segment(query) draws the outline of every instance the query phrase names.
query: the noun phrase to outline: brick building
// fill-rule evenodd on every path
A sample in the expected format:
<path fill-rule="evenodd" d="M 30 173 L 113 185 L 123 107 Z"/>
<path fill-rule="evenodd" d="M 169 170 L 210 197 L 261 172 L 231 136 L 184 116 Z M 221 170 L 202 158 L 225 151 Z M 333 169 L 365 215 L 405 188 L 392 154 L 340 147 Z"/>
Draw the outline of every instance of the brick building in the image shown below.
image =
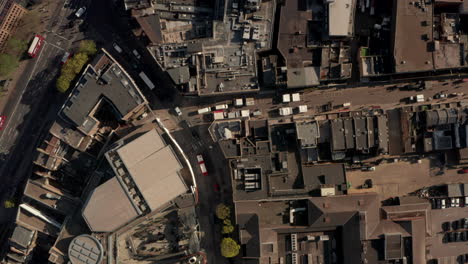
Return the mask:
<path fill-rule="evenodd" d="M 28 11 L 24 7 L 17 3 L 13 1 L 7 0 L 4 1 L 0 0 L 0 51 L 2 51 L 9 37 L 13 34 L 17 27 L 21 18 Z"/>

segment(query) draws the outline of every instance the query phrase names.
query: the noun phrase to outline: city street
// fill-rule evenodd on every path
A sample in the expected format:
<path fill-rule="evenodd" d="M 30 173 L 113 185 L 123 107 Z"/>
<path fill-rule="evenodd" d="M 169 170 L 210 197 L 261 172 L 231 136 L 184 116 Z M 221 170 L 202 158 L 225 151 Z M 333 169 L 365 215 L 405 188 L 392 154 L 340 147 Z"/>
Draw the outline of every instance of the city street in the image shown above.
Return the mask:
<path fill-rule="evenodd" d="M 158 116 L 171 132 L 189 158 L 196 175 L 199 196 L 198 213 L 202 238 L 202 247 L 207 256 L 207 263 L 223 264 L 228 261 L 220 255 L 221 225 L 216 221 L 215 207 L 222 202 L 231 205 L 232 197 L 229 168 L 218 145 L 212 141 L 207 129 L 212 120 L 210 114 L 200 115 L 196 113 L 198 109 L 224 103 L 230 103 L 229 111 L 248 109 L 252 111 L 261 110 L 261 118 L 278 118 L 278 107 L 295 107 L 307 104 L 309 111 L 303 115 L 313 115 L 318 113 L 319 107 L 331 101 L 337 106 L 349 102 L 352 110 L 373 106 L 388 109 L 405 105 L 405 98 L 423 93 L 426 99 L 442 92 L 446 93 L 463 92 L 467 95 L 468 83 L 457 84 L 437 82 L 432 87 L 420 92 L 392 90 L 389 86 L 362 87 L 358 88 L 318 90 L 312 89 L 301 92 L 301 101 L 287 104 L 280 103 L 280 96 L 273 93 L 243 96 L 232 96 L 201 98 L 191 97 L 182 97 L 175 89 L 167 74 L 160 70 L 147 50 L 132 34 L 125 12 L 111 0 L 103 1 L 77 0 L 57 0 L 59 8 L 52 10 L 44 34 L 45 42 L 38 56 L 29 60 L 2 114 L 8 117 L 5 126 L 0 132 L 0 173 L 2 180 L 0 191 L 2 201 L 20 193 L 24 182 L 31 173 L 32 161 L 36 145 L 46 128 L 50 126 L 65 99 L 65 95 L 58 93 L 55 88 L 55 81 L 61 69 L 60 59 L 66 51 L 71 52 L 78 47 L 80 39 L 94 39 L 100 48 L 105 48 L 128 72 L 139 86 Z M 255 97 L 255 105 L 234 109 L 231 104 L 233 98 Z M 138 75 L 142 71 L 146 73 L 157 87 L 154 91 L 149 90 Z M 16 210 L 0 208 L 0 223 L 6 223 Z M 202 176 L 196 157 L 199 154 L 203 155 L 208 171 L 208 176 Z M 73 16 L 76 10 L 84 6 L 88 8 L 80 21 Z M 441 102 L 466 98 L 466 95 L 455 98 L 435 100 Z M 177 106 L 182 110 L 182 116 L 176 116 L 173 109 Z M 143 56 L 138 60 L 131 52 L 135 49 Z M 118 53 L 113 47 L 115 42 L 124 50 Z M 356 182 L 362 180 L 357 177 Z"/>
<path fill-rule="evenodd" d="M 66 7 L 64 2 L 50 4 L 51 14 L 45 14 L 47 23 L 45 32 L 37 32 L 46 39 L 38 55 L 26 62 L 25 68 L 11 92 L 9 99 L 2 112 L 7 118 L 4 128 L 0 133 L 0 150 L 1 154 L 0 173 L 2 177 L 2 184 L 0 188 L 0 201 L 13 198 L 17 195 L 21 194 L 23 183 L 31 175 L 32 161 L 36 145 L 45 128 L 47 128 L 56 117 L 58 110 L 66 97 L 55 90 L 55 80 L 60 70 L 60 60 L 65 52 L 76 46 L 72 41 L 83 36 L 66 30 L 68 22 L 67 18 L 75 12 L 74 5 L 70 5 L 70 8 Z M 0 210 L 0 223 L 10 223 L 16 209 L 6 209 L 2 206 Z M 62 8 L 54 9 L 56 4 Z"/>

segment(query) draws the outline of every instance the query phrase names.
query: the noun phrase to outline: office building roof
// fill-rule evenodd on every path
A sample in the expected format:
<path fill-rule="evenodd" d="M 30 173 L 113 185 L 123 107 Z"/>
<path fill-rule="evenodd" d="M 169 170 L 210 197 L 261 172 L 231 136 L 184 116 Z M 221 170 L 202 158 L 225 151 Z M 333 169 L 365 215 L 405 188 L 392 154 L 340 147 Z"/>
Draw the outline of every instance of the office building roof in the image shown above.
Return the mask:
<path fill-rule="evenodd" d="M 154 210 L 173 199 L 188 190 L 183 180 L 178 173 L 182 166 L 173 150 L 171 146 L 163 146 L 165 145 L 160 135 L 153 129 L 127 144 L 115 150 L 116 151 L 141 193 L 152 210 Z"/>
<path fill-rule="evenodd" d="M 85 234 L 83 234 L 74 238 L 71 242 L 68 249 L 68 256 L 71 264 L 100 264 L 103 258 L 104 250 L 100 242 L 95 237 Z"/>
<path fill-rule="evenodd" d="M 161 207 L 187 191 L 187 187 L 179 173 L 182 166 L 171 147 L 166 145 L 156 130 L 153 129 L 143 134 L 138 130 L 115 143 L 113 149 L 109 150 L 105 155 L 116 176 L 96 189 L 86 203 L 83 215 L 92 231 L 109 232 L 130 221 L 143 212 L 148 208 L 152 211 Z M 120 207 L 114 208 L 115 200 L 119 200 Z M 105 224 L 109 220 L 112 224 Z"/>
<path fill-rule="evenodd" d="M 345 170 L 343 164 L 329 164 L 323 165 L 302 166 L 302 172 L 304 184 L 305 188 L 309 190 L 317 190 L 323 185 L 329 186 L 335 189 L 335 194 L 343 194 L 346 188 Z"/>
<path fill-rule="evenodd" d="M 448 184 L 447 187 L 447 196 L 450 197 L 460 197 L 466 195 L 464 192 L 464 185 L 457 183 L 453 183 L 455 184 Z"/>
<path fill-rule="evenodd" d="M 159 44 L 163 42 L 161 27 L 160 18 L 158 14 L 151 14 L 153 15 L 141 16 L 136 16 L 135 18 L 140 25 L 142 29 L 145 33 L 149 40 L 154 44 Z"/>
<path fill-rule="evenodd" d="M 173 69 L 168 69 L 167 72 L 172 80 L 176 85 L 185 84 L 183 83 L 188 83 L 190 79 L 189 67 L 187 66 L 181 66 L 183 67 L 171 68 Z"/>
<path fill-rule="evenodd" d="M 320 72 L 320 67 L 302 67 L 298 68 L 287 68 L 287 88 L 303 88 L 308 87 L 315 86 L 320 84 L 319 76 Z"/>
<path fill-rule="evenodd" d="M 138 213 L 130 198 L 122 187 L 117 178 L 114 177 L 96 188 L 91 194 L 84 206 L 82 215 L 92 232 L 110 232 L 134 219 L 138 216 Z"/>
<path fill-rule="evenodd" d="M 413 0 L 401 0 L 394 1 L 395 5 L 394 12 L 394 33 L 393 48 L 395 64 L 395 69 L 396 73 L 426 71 L 434 69 L 432 52 L 428 51 L 428 43 L 433 40 L 432 33 L 432 22 L 433 10 L 432 5 L 428 1 L 424 8 L 410 3 Z"/>
<path fill-rule="evenodd" d="M 34 237 L 35 231 L 31 230 L 19 225 L 16 225 L 14 229 L 13 233 L 10 238 L 10 241 L 24 248 L 26 248 L 31 244 Z"/>
<path fill-rule="evenodd" d="M 385 254 L 385 259 L 388 260 L 397 259 L 401 259 L 403 256 L 403 249 L 402 238 L 401 234 L 387 234 L 384 236 L 385 248 L 384 252 Z"/>
<path fill-rule="evenodd" d="M 312 121 L 308 122 L 296 122 L 296 129 L 297 137 L 300 143 L 302 148 L 315 147 L 317 146 L 317 142 L 320 135 L 318 125 L 316 121 Z"/>
<path fill-rule="evenodd" d="M 166 146 L 163 140 L 154 129 L 153 129 L 117 149 L 117 152 L 127 168 L 130 168 L 134 166 L 139 162 L 154 153 L 160 150 Z"/>
<path fill-rule="evenodd" d="M 312 60 L 313 54 L 311 50 L 306 48 L 308 28 L 308 22 L 314 18 L 311 10 L 305 10 L 299 5 L 303 2 L 291 0 L 286 0 L 280 11 L 280 19 L 278 32 L 277 47 L 282 56 L 286 61 L 286 66 L 290 69 L 299 69 L 304 67 L 304 61 L 311 62 Z"/>
<path fill-rule="evenodd" d="M 95 119 L 90 117 L 99 102 L 104 99 L 114 106 L 117 114 L 122 118 L 128 114 L 138 106 L 146 103 L 146 100 L 138 88 L 127 74 L 115 63 L 109 57 L 103 56 L 102 60 L 108 60 L 109 65 L 105 72 L 99 75 L 100 69 L 93 69 L 90 64 L 79 80 L 77 85 L 72 92 L 70 96 L 62 109 L 62 113 L 77 126 L 82 128 L 86 131 L 94 127 Z"/>
<path fill-rule="evenodd" d="M 353 34 L 354 22 L 354 18 L 355 0 L 333 0 L 331 1 L 326 1 L 330 3 L 329 4 L 328 17 L 329 15 L 329 36 L 333 37 L 337 37 L 350 36 Z"/>
<path fill-rule="evenodd" d="M 170 146 L 166 146 L 166 147 L 141 161 L 133 167 L 129 168 L 129 171 L 131 175 L 146 201 L 152 210 L 154 210 L 175 198 L 181 194 L 187 192 L 187 187 L 181 178 L 178 172 L 182 167 Z"/>

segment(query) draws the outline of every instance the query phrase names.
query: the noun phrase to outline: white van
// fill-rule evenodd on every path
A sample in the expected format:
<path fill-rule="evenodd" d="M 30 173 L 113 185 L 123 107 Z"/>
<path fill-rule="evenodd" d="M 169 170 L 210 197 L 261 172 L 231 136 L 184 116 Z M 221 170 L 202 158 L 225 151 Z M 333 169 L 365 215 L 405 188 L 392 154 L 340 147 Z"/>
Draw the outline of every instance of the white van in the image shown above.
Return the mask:
<path fill-rule="evenodd" d="M 228 105 L 226 104 L 222 104 L 220 105 L 216 105 L 215 108 L 217 110 L 221 110 L 228 109 Z"/>
<path fill-rule="evenodd" d="M 209 107 L 205 107 L 205 108 L 198 109 L 198 114 L 202 114 L 206 113 L 211 112 L 211 109 Z"/>
<path fill-rule="evenodd" d="M 113 43 L 113 46 L 115 50 L 119 53 L 122 53 L 123 50 L 122 49 L 119 45 L 116 44 L 118 43 Z"/>

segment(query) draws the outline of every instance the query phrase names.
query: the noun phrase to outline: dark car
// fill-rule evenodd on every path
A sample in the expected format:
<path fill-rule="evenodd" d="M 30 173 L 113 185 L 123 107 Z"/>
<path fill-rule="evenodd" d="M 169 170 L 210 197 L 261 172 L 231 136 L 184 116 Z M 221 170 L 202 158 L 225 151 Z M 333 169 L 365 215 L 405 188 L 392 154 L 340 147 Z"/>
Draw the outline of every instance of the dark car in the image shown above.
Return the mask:
<path fill-rule="evenodd" d="M 463 225 L 461 225 L 463 229 L 468 229 L 468 218 L 464 218 L 461 220 L 462 224 Z"/>
<path fill-rule="evenodd" d="M 465 255 L 461 255 L 456 259 L 458 259 L 458 263 L 462 264 L 466 263 L 467 259 L 466 259 Z"/>
<path fill-rule="evenodd" d="M 449 233 L 447 233 L 447 242 L 455 242 L 455 233 L 453 232 Z"/>
<path fill-rule="evenodd" d="M 442 230 L 445 232 L 450 231 L 450 222 L 446 222 L 442 223 Z"/>
<path fill-rule="evenodd" d="M 463 232 L 455 232 L 454 241 L 455 242 L 460 242 L 461 240 L 461 233 Z"/>

